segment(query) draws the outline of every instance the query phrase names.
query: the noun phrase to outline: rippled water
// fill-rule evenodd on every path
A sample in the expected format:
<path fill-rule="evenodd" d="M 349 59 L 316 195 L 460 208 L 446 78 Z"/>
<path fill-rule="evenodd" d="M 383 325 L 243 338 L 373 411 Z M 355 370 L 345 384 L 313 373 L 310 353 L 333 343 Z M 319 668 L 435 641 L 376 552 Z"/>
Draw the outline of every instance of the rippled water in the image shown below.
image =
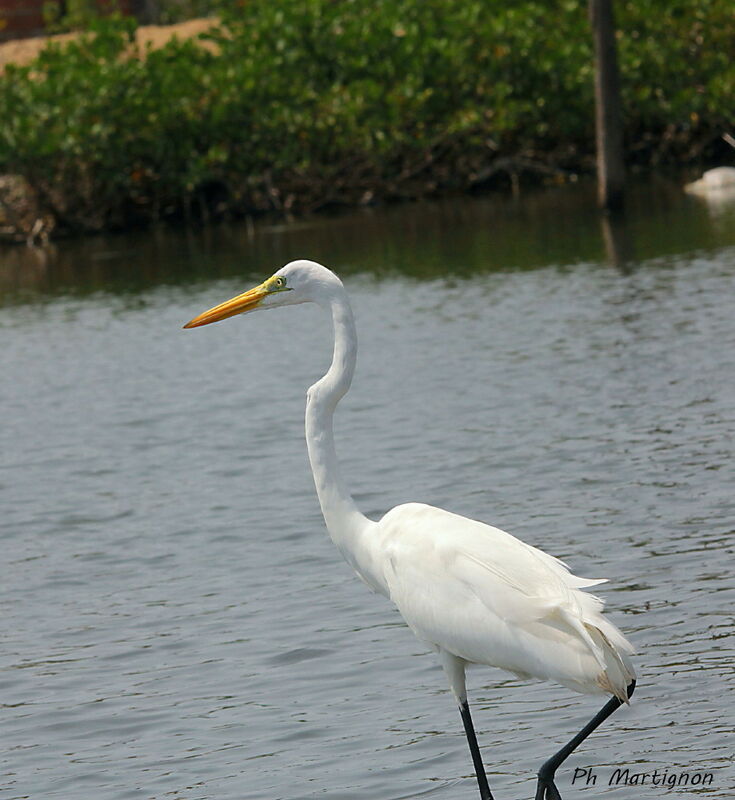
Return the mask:
<path fill-rule="evenodd" d="M 67 243 L 45 256 L 19 249 L 2 254 L 0 478 L 3 630 L 0 693 L 5 750 L 0 761 L 0 796 L 4 798 L 205 798 L 209 800 L 475 798 L 476 788 L 460 720 L 439 668 L 385 600 L 372 595 L 351 574 L 325 535 L 308 468 L 302 429 L 304 391 L 329 364 L 329 328 L 317 309 L 302 307 L 248 317 L 195 331 L 181 331 L 180 324 L 294 257 L 316 257 L 343 273 L 358 319 L 361 351 L 353 390 L 340 407 L 336 434 L 344 471 L 361 508 L 373 516 L 407 499 L 425 501 L 494 523 L 570 562 L 578 574 L 611 579 L 603 591 L 611 616 L 635 641 L 640 682 L 632 707 L 617 712 L 559 772 L 563 797 L 662 797 L 669 788 L 607 786 L 612 770 L 713 773 L 711 785 L 676 790 L 678 796 L 725 797 L 733 784 L 733 607 L 735 375 L 735 208 L 713 208 L 657 187 L 636 193 L 626 226 L 603 230 L 586 191 L 405 207 L 281 227 L 224 229 L 189 235 L 161 233 Z M 532 797 L 537 767 L 595 712 L 601 701 L 478 666 L 469 673 L 470 694 L 490 782 L 498 800 Z M 598 776 L 594 789 L 573 781 L 575 768 L 593 768 Z"/>

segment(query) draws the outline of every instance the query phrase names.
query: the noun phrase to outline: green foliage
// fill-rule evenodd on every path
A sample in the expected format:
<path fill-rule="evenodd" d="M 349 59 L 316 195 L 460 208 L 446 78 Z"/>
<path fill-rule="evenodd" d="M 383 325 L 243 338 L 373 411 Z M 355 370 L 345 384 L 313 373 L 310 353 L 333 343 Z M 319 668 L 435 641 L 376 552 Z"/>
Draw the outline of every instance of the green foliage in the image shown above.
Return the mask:
<path fill-rule="evenodd" d="M 624 87 L 632 146 L 649 160 L 657 161 L 670 155 L 697 155 L 702 147 L 733 126 L 732 101 L 735 91 L 735 15 L 731 0 L 669 0 L 665 3 L 654 0 L 637 0 L 623 4 L 618 12 L 619 40 L 619 55 L 624 76 Z"/>
<path fill-rule="evenodd" d="M 219 26 L 202 41 L 172 41 L 161 49 L 140 52 L 134 43 L 134 22 L 117 18 L 94 21 L 88 34 L 65 46 L 50 45 L 29 68 L 8 67 L 0 80 L 0 171 L 24 174 L 62 223 L 75 228 L 96 228 L 140 222 L 163 216 L 313 207 L 330 202 L 356 202 L 366 195 L 398 196 L 473 185 L 497 157 L 520 156 L 578 169 L 593 148 L 591 39 L 584 0 L 503 2 L 492 0 L 246 0 L 223 4 Z M 684 155 L 723 132 L 735 87 L 735 30 L 730 1 L 643 0 L 617 5 L 630 152 L 648 160 Z"/>

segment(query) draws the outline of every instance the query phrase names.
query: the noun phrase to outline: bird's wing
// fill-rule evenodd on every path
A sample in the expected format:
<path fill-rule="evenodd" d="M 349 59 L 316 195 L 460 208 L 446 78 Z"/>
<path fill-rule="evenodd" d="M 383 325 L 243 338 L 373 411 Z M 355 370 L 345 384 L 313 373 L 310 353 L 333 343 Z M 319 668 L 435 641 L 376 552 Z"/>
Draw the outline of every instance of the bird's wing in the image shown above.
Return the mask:
<path fill-rule="evenodd" d="M 602 600 L 574 590 L 596 585 L 605 581 L 580 578 L 572 574 L 563 562 L 523 542 L 502 530 L 437 508 L 420 504 L 408 504 L 394 508 L 381 522 L 385 560 L 385 577 L 392 598 L 409 622 L 419 607 L 426 612 L 433 607 L 453 605 L 459 608 L 475 599 L 505 623 L 521 624 L 540 619 L 562 607 L 582 617 L 602 609 Z"/>
<path fill-rule="evenodd" d="M 618 629 L 602 616 L 602 600 L 579 590 L 604 581 L 579 578 L 571 573 L 564 563 L 499 529 L 430 506 L 409 504 L 392 509 L 379 523 L 384 578 L 390 596 L 413 631 L 423 640 L 469 661 L 492 664 L 522 675 L 556 679 L 583 692 L 602 688 L 624 698 L 626 685 L 634 674 L 627 655 L 633 650 Z"/>

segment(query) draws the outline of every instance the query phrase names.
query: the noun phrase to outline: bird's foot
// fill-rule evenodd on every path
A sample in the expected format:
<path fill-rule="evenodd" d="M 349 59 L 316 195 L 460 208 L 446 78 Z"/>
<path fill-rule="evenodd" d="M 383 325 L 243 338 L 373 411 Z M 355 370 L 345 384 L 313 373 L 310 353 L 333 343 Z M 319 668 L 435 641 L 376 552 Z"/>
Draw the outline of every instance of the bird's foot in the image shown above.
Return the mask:
<path fill-rule="evenodd" d="M 553 774 L 547 776 L 539 774 L 536 793 L 535 800 L 562 800 L 561 796 L 553 780 Z"/>

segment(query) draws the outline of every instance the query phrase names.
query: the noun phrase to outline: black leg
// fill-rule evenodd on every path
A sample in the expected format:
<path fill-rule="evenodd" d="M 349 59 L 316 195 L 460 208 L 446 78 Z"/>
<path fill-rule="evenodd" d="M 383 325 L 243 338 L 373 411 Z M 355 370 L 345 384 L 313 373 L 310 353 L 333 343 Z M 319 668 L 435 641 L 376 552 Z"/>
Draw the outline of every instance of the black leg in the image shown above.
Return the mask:
<path fill-rule="evenodd" d="M 555 771 L 566 758 L 604 721 L 622 705 L 622 701 L 613 696 L 587 725 L 562 748 L 542 765 L 538 772 L 538 780 L 535 800 L 562 800 L 554 781 Z M 627 688 L 628 697 L 631 698 L 637 682 L 633 680 Z"/>
<path fill-rule="evenodd" d="M 493 800 L 493 796 L 490 791 L 471 717 L 468 702 L 465 700 L 460 706 L 460 711 L 470 750 L 475 770 L 479 788 L 481 800 Z"/>

